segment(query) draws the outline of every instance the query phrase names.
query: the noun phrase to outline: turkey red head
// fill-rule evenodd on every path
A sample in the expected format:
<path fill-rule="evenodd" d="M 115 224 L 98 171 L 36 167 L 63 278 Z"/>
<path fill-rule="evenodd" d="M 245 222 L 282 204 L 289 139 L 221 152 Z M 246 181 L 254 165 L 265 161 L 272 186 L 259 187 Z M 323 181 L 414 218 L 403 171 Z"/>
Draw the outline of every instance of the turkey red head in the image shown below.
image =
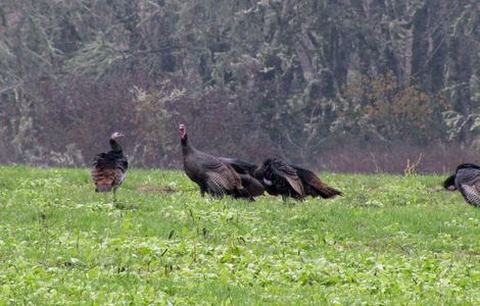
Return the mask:
<path fill-rule="evenodd" d="M 180 137 L 183 141 L 186 137 L 186 126 L 184 124 L 180 124 L 179 127 L 179 131 Z"/>
<path fill-rule="evenodd" d="M 182 150 L 182 154 L 184 157 L 184 158 L 192 152 L 194 151 L 194 149 L 189 143 L 187 134 L 186 130 L 186 126 L 184 124 L 180 124 L 179 127 L 179 132 L 181 143 Z"/>

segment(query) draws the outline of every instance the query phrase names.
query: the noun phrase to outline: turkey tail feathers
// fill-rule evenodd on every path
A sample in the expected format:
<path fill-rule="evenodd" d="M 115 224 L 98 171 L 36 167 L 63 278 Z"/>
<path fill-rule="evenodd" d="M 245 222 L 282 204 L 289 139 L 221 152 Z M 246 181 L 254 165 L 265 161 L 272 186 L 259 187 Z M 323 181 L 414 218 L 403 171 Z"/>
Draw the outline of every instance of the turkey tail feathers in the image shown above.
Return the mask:
<path fill-rule="evenodd" d="M 338 196 L 342 196 L 343 194 L 342 192 L 334 188 L 327 185 L 318 177 L 311 171 L 296 166 L 294 167 L 297 171 L 298 175 L 304 184 L 305 188 L 306 194 L 314 197 L 319 196 L 326 199 L 331 198 Z"/>
<path fill-rule="evenodd" d="M 312 196 L 319 196 L 326 199 L 331 198 L 333 198 L 337 196 L 343 196 L 342 192 L 334 188 L 327 185 L 317 178 L 305 182 L 307 193 L 308 194 Z"/>
<path fill-rule="evenodd" d="M 324 185 L 320 188 L 317 188 L 319 195 L 323 198 L 327 199 L 329 198 L 333 198 L 337 196 L 341 196 L 343 195 L 342 192 L 334 188 Z"/>
<path fill-rule="evenodd" d="M 95 190 L 97 192 L 108 192 L 112 190 L 112 188 L 117 187 L 122 183 L 124 178 L 126 174 L 119 168 L 115 169 L 95 168 L 92 171 L 92 177 L 96 187 Z"/>

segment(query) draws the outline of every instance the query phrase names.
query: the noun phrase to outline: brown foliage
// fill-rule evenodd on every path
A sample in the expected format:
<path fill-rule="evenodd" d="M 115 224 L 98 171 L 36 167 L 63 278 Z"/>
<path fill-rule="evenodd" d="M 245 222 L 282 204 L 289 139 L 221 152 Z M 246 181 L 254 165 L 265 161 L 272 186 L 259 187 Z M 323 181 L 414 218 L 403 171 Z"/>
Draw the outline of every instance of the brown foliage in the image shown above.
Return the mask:
<path fill-rule="evenodd" d="M 443 128 L 439 114 L 448 107 L 446 101 L 442 96 L 429 94 L 414 85 L 405 85 L 401 83 L 391 74 L 387 74 L 372 78 L 370 77 L 361 77 L 359 81 L 349 84 L 345 89 L 345 97 L 352 105 L 356 104 L 360 105 L 360 112 L 364 114 L 365 121 L 363 124 L 374 127 L 375 135 L 383 140 L 392 141 L 404 140 L 409 141 L 424 142 L 433 140 L 437 140 L 441 137 Z"/>
<path fill-rule="evenodd" d="M 438 142 L 447 143 L 447 136 L 465 145 L 465 150 L 479 139 L 479 74 L 478 15 L 469 1 L 421 1 L 414 5 L 405 5 L 390 1 L 235 1 L 219 0 L 191 1 L 170 0 L 152 1 L 131 0 L 97 1 L 4 0 L 0 9 L 0 162 L 18 162 L 55 165 L 82 165 L 107 147 L 106 140 L 113 130 L 126 132 L 125 148 L 134 165 L 172 167 L 180 166 L 176 127 L 179 122 L 188 122 L 196 147 L 214 154 L 239 157 L 259 161 L 266 156 L 277 155 L 295 162 L 316 164 L 329 151 L 341 156 L 338 148 L 348 144 L 348 149 L 381 146 L 392 146 L 404 141 L 421 150 Z M 360 170 L 353 156 L 353 164 L 337 162 Z"/>

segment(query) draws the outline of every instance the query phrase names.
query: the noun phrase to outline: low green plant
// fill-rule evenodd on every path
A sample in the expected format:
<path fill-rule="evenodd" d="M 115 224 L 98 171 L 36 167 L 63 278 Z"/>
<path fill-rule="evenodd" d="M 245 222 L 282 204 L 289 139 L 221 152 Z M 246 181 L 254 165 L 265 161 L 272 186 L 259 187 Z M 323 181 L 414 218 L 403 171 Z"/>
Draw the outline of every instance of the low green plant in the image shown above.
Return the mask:
<path fill-rule="evenodd" d="M 479 230 L 480 210 L 465 204 L 460 194 L 438 190 L 443 177 L 418 175 L 398 176 L 381 174 L 369 175 L 321 174 L 323 179 L 346 193 L 343 197 L 332 200 L 311 199 L 286 205 L 278 198 L 263 196 L 255 202 L 203 198 L 182 172 L 132 169 L 119 194 L 120 207 L 113 205 L 109 199 L 95 192 L 86 169 L 39 169 L 19 166 L 1 168 L 0 193 L 0 304 L 68 305 L 113 304 L 214 305 L 365 304 L 369 305 L 402 304 L 478 304 L 480 300 Z"/>

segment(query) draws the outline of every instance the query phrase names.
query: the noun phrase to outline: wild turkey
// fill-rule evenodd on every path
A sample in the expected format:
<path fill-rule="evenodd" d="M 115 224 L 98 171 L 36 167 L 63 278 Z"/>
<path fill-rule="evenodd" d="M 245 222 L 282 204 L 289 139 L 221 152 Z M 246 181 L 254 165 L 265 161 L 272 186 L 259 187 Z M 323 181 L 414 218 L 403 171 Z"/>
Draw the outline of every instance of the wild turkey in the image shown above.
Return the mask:
<path fill-rule="evenodd" d="M 458 166 L 455 174 L 448 177 L 444 182 L 443 187 L 451 191 L 459 190 L 466 201 L 468 203 L 474 206 L 480 206 L 480 166 L 474 164 L 470 164 L 466 163 Z"/>
<path fill-rule="evenodd" d="M 342 192 L 334 188 L 330 187 L 320 180 L 321 179 L 311 171 L 297 166 L 291 166 L 296 170 L 298 175 L 304 186 L 305 194 L 314 197 L 320 196 L 320 197 L 328 199 L 329 198 L 333 198 L 338 195 L 341 196 Z"/>
<path fill-rule="evenodd" d="M 283 199 L 287 197 L 292 197 L 296 199 L 302 199 L 307 196 L 327 198 L 332 198 L 338 195 L 342 195 L 341 192 L 323 183 L 312 171 L 296 166 L 287 163 L 279 159 L 267 159 L 260 168 L 255 171 L 255 177 L 261 180 L 266 187 L 266 191 L 270 194 L 275 195 L 282 195 Z"/>
<path fill-rule="evenodd" d="M 247 174 L 253 176 L 253 174 L 257 168 L 258 166 L 254 164 L 249 163 L 242 160 L 237 159 L 233 158 L 227 158 L 221 157 L 220 160 L 232 166 L 237 173 L 242 174 Z"/>
<path fill-rule="evenodd" d="M 443 182 L 443 187 L 448 190 L 450 191 L 454 191 L 458 189 L 456 188 L 455 183 L 455 179 L 456 175 L 454 174 L 450 176 Z"/>
<path fill-rule="evenodd" d="M 285 162 L 279 159 L 266 159 L 262 166 L 255 170 L 254 176 L 263 183 L 267 192 L 272 195 L 281 195 L 284 201 L 288 197 L 292 197 L 296 199 L 303 199 L 305 196 L 305 190 L 302 182 L 295 169 Z"/>
<path fill-rule="evenodd" d="M 116 191 L 125 179 L 128 168 L 128 162 L 123 153 L 122 147 L 118 142 L 119 137 L 120 138 L 125 136 L 117 131 L 110 136 L 110 141 L 111 150 L 105 153 L 101 153 L 95 156 L 92 169 L 91 170 L 91 175 L 96 187 L 95 192 L 108 192 L 113 190 L 114 200 L 116 200 Z"/>
<path fill-rule="evenodd" d="M 262 196 L 265 190 L 265 189 L 262 183 L 252 176 L 257 166 L 241 160 L 232 158 L 218 158 L 223 162 L 231 166 L 240 176 L 242 185 L 248 192 L 252 197 Z"/>
<path fill-rule="evenodd" d="M 247 198 L 253 201 L 253 198 L 243 186 L 240 175 L 229 165 L 223 162 L 218 158 L 206 153 L 200 151 L 191 146 L 187 134 L 185 125 L 181 124 L 179 128 L 183 158 L 184 170 L 188 177 L 198 185 L 202 196 L 206 193 L 210 194 L 215 197 L 222 197 L 225 195 L 230 195 L 236 198 Z"/>

